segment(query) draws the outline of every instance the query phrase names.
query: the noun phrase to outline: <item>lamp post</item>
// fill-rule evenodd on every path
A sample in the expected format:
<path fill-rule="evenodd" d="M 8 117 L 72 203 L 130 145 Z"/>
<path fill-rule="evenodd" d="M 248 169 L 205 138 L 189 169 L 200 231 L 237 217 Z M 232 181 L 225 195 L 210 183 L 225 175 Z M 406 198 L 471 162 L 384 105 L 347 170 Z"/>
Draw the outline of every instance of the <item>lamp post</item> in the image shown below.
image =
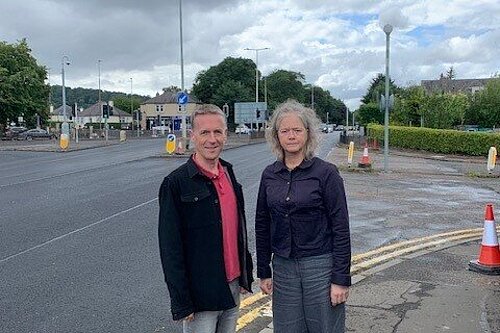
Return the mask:
<path fill-rule="evenodd" d="M 101 65 L 100 67 L 102 60 L 100 59 L 97 60 L 98 66 L 98 102 L 100 114 L 99 119 L 99 127 L 101 131 L 102 127 L 101 125 L 102 123 L 102 111 L 103 113 L 101 98 L 101 82 L 100 78 L 101 70 Z"/>
<path fill-rule="evenodd" d="M 179 8 L 180 40 L 180 51 L 181 73 L 181 91 L 185 93 L 184 80 L 184 69 L 183 46 L 183 38 L 182 15 L 182 0 L 179 0 Z M 186 110 L 186 106 L 185 105 L 181 105 L 182 115 L 182 137 L 185 144 L 187 139 L 186 122 Z"/>
<path fill-rule="evenodd" d="M 258 52 L 261 51 L 265 50 L 269 50 L 271 48 L 265 47 L 267 48 L 246 48 L 243 50 L 254 51 L 255 51 L 256 55 L 256 96 L 255 100 L 257 104 L 259 99 L 258 96 L 258 83 L 259 79 L 258 72 Z"/>
<path fill-rule="evenodd" d="M 390 35 L 393 30 L 393 26 L 387 23 L 383 28 L 383 30 L 386 35 L 386 63 L 385 86 L 385 105 L 384 128 L 384 172 L 388 172 L 389 136 L 389 84 L 390 80 L 389 75 L 390 45 Z"/>
<path fill-rule="evenodd" d="M 69 135 L 69 126 L 67 122 L 66 105 L 65 81 L 65 65 L 69 65 L 70 63 L 69 58 L 67 55 L 63 55 L 61 62 L 62 85 L 62 94 L 63 114 L 63 124 L 62 129 L 63 133 Z"/>

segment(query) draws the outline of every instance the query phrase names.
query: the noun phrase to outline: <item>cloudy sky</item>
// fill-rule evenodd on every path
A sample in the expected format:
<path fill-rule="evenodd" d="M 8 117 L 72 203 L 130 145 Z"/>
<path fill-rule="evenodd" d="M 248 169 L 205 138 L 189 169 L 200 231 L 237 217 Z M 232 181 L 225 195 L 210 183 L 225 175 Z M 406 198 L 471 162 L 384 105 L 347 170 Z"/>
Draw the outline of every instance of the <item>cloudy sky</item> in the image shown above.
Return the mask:
<path fill-rule="evenodd" d="M 386 22 L 395 26 L 391 38 L 391 77 L 400 85 L 418 84 L 420 80 L 437 78 L 451 66 L 455 68 L 458 78 L 478 78 L 489 77 L 500 71 L 500 0 L 402 0 L 398 1 L 358 0 L 183 0 L 184 59 L 186 88 L 190 88 L 197 72 L 217 64 L 227 56 L 255 59 L 255 53 L 243 49 L 269 47 L 270 50 L 259 52 L 259 68 L 265 76 L 277 68 L 303 72 L 307 83 L 313 83 L 329 90 L 334 97 L 342 99 L 351 109 L 356 108 L 372 77 L 385 70 L 385 36 L 381 28 Z M 153 96 L 163 87 L 180 84 L 179 9 L 178 0 L 0 0 L 0 40 L 11 42 L 26 38 L 38 61 L 49 68 L 51 84 L 61 84 L 61 57 L 68 54 L 72 64 L 66 68 L 66 85 L 73 87 L 79 86 L 93 88 L 98 86 L 98 59 L 101 59 L 101 87 L 105 90 L 130 92 L 130 78 L 133 77 L 133 92 Z"/>

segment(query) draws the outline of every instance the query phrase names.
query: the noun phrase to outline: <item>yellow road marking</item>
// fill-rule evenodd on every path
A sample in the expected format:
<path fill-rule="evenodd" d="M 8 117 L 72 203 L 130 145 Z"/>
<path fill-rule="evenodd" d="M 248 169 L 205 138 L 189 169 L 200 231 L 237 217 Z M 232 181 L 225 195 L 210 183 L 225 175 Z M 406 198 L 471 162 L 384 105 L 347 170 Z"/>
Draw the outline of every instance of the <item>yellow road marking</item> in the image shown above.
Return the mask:
<path fill-rule="evenodd" d="M 245 309 L 243 308 L 247 307 L 261 299 L 267 296 L 261 292 L 259 292 L 255 294 L 244 299 L 240 302 L 240 309 Z"/>
<path fill-rule="evenodd" d="M 352 258 L 352 262 L 356 263 L 359 261 L 381 253 L 389 251 L 395 249 L 427 241 L 432 240 L 438 238 L 463 234 L 472 233 L 478 232 L 484 230 L 481 228 L 477 228 L 473 229 L 468 229 L 451 232 L 444 233 L 410 240 L 397 243 L 372 250 L 361 254 L 355 255 Z"/>
<path fill-rule="evenodd" d="M 421 244 L 406 248 L 383 255 L 374 258 L 354 265 L 351 268 L 351 274 L 353 275 L 376 265 L 394 258 L 400 256 L 433 247 L 452 241 L 468 239 L 470 238 L 471 240 L 480 237 L 482 233 L 480 231 L 479 233 L 460 235 L 455 236 L 447 238 L 435 240 L 427 243 Z"/>
<path fill-rule="evenodd" d="M 237 328 L 236 331 L 238 331 L 245 327 L 252 322 L 258 317 L 260 316 L 260 312 L 266 307 L 271 305 L 271 301 L 268 302 L 258 307 L 239 317 L 237 324 Z"/>
<path fill-rule="evenodd" d="M 481 236 L 484 228 L 476 228 L 474 229 L 468 229 L 450 232 L 409 240 L 383 247 L 353 256 L 352 261 L 351 273 L 353 276 L 359 273 L 396 257 L 412 253 L 437 246 L 449 242 L 461 240 L 472 240 Z M 271 300 L 239 317 L 237 325 L 237 331 L 239 331 L 255 320 L 265 308 L 271 306 Z M 240 309 L 247 307 L 256 302 L 268 296 L 262 293 L 258 293 L 243 300 L 240 305 Z M 399 248 L 399 250 L 385 254 L 384 253 Z M 496 230 L 500 232 L 500 225 Z M 376 255 L 380 255 L 374 258 L 370 258 Z"/>

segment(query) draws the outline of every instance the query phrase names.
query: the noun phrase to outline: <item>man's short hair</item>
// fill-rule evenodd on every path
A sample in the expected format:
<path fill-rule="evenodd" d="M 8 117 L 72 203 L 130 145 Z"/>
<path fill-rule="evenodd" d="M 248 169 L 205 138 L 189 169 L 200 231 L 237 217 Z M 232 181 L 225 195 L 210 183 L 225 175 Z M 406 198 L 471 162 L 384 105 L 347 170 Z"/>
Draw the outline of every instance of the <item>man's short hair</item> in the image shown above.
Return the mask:
<path fill-rule="evenodd" d="M 224 124 L 224 128 L 228 128 L 227 127 L 226 117 L 224 113 L 217 105 L 211 104 L 200 104 L 202 105 L 197 105 L 191 117 L 192 129 L 196 128 L 195 127 L 195 121 L 196 117 L 203 115 L 209 114 L 218 115 L 222 117 Z"/>

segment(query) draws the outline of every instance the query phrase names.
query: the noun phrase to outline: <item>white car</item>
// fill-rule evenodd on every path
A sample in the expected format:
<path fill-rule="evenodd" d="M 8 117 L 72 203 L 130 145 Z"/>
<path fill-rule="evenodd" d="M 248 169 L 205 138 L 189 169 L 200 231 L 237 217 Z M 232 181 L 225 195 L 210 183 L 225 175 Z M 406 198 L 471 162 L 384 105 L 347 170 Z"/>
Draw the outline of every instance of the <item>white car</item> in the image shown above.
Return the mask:
<path fill-rule="evenodd" d="M 235 130 L 235 133 L 238 134 L 250 134 L 251 130 L 247 126 L 243 125 L 238 125 Z"/>

